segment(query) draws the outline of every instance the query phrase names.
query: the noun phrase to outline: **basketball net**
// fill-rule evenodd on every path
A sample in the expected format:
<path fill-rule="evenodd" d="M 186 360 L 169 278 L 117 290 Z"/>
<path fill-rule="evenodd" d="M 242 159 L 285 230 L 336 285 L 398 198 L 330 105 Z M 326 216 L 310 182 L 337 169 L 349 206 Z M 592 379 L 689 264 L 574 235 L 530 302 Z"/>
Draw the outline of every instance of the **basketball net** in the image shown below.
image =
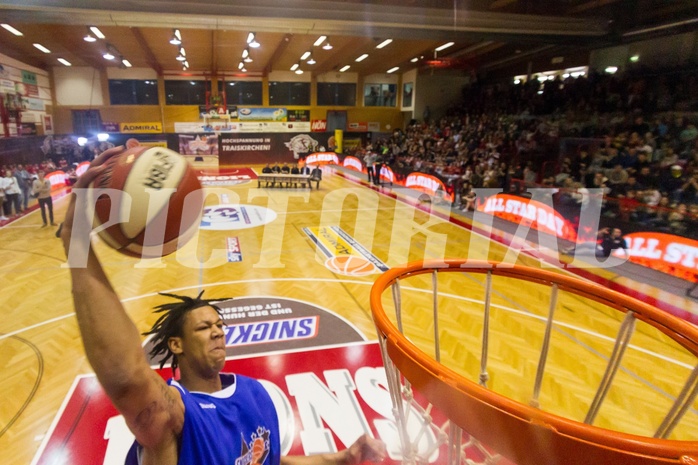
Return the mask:
<path fill-rule="evenodd" d="M 401 374 L 390 358 L 385 343 L 385 338 L 381 337 L 380 346 L 393 407 L 393 413 L 400 438 L 402 463 L 409 465 L 421 465 L 431 463 L 447 463 L 451 465 L 465 464 L 470 465 L 513 465 L 513 462 L 490 450 L 479 441 L 446 418 L 442 419 L 435 418 L 435 407 L 427 401 L 425 407 L 417 399 L 410 383 Z M 447 461 L 441 457 L 445 452 Z"/>

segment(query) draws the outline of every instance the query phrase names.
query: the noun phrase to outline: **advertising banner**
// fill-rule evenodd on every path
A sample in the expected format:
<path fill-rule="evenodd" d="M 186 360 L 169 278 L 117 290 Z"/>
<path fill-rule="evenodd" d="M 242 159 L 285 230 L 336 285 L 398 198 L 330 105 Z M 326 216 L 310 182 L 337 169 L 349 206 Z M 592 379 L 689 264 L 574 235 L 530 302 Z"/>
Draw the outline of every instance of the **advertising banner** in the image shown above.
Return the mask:
<path fill-rule="evenodd" d="M 343 167 L 356 171 L 361 172 L 365 172 L 362 162 L 358 158 L 351 156 L 347 156 L 343 161 Z"/>
<path fill-rule="evenodd" d="M 408 175 L 405 181 L 405 187 L 415 189 L 423 192 L 429 195 L 435 195 L 439 190 L 445 193 L 445 186 L 441 180 L 433 176 L 422 173 L 416 172 Z"/>
<path fill-rule="evenodd" d="M 174 150 L 183 155 L 192 155 L 196 156 L 207 155 L 218 155 L 219 143 L 217 134 L 178 134 L 178 146 Z"/>
<path fill-rule="evenodd" d="M 326 133 L 299 134 L 285 133 L 236 134 L 220 133 L 219 166 L 262 164 L 280 162 L 293 162 L 316 152 L 324 152 L 331 135 Z"/>
<path fill-rule="evenodd" d="M 321 165 L 332 164 L 339 165 L 339 160 L 337 154 L 333 152 L 317 152 L 319 153 L 314 153 L 306 157 L 305 162 L 309 165 Z"/>
<path fill-rule="evenodd" d="M 238 111 L 238 119 L 241 121 L 288 121 L 288 113 L 286 108 L 240 108 Z"/>
<path fill-rule="evenodd" d="M 327 128 L 327 122 L 326 118 L 321 120 L 312 120 L 311 123 L 311 131 L 314 132 L 325 132 Z"/>
<path fill-rule="evenodd" d="M 66 186 L 66 172 L 59 170 L 45 174 L 45 179 L 49 180 L 51 186 L 51 190 L 54 191 L 62 188 Z"/>
<path fill-rule="evenodd" d="M 574 242 L 577 237 L 574 226 L 551 207 L 541 202 L 507 194 L 498 194 L 488 198 L 483 204 L 478 205 L 478 210 L 512 222 L 527 225 L 534 229 Z"/>
<path fill-rule="evenodd" d="M 119 131 L 122 133 L 163 133 L 161 122 L 137 122 L 133 123 L 119 123 Z"/>
<path fill-rule="evenodd" d="M 628 248 L 629 260 L 633 262 L 692 282 L 698 282 L 698 241 L 679 236 L 662 233 L 650 232 L 638 232 L 624 235 Z M 622 255 L 621 251 L 616 251 Z"/>

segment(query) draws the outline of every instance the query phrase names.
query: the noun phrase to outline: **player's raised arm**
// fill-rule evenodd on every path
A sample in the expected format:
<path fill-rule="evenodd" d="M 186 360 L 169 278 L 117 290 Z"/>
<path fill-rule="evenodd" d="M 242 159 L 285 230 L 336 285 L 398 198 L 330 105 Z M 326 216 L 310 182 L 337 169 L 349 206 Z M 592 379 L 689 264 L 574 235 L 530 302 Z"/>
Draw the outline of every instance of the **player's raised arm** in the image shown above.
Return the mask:
<path fill-rule="evenodd" d="M 145 447 L 160 448 L 165 444 L 173 441 L 183 422 L 183 405 L 181 399 L 149 366 L 144 355 L 138 330 L 127 314 L 90 245 L 89 233 L 91 228 L 86 213 L 85 191 L 93 180 L 105 170 L 105 162 L 123 151 L 123 147 L 115 147 L 104 152 L 93 161 L 89 168 L 76 182 L 66 215 L 61 235 L 70 268 L 74 305 L 81 334 L 87 357 L 105 391 L 126 421 L 140 443 Z"/>

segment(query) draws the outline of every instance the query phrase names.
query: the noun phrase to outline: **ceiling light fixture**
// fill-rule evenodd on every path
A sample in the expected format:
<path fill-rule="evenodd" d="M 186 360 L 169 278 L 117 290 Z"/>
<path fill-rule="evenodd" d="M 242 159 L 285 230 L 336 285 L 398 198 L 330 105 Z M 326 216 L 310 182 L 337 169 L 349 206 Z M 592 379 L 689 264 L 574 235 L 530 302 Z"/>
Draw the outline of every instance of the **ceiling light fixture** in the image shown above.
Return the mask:
<path fill-rule="evenodd" d="M 253 62 L 253 59 L 248 55 L 247 57 L 242 60 L 246 63 L 250 63 Z"/>
<path fill-rule="evenodd" d="M 62 64 L 66 66 L 72 66 L 71 63 L 66 60 L 62 58 L 58 58 L 57 61 L 58 61 Z"/>
<path fill-rule="evenodd" d="M 105 35 L 95 26 L 91 26 L 90 29 L 95 36 L 99 39 L 105 39 Z"/>
<path fill-rule="evenodd" d="M 306 60 L 311 54 L 311 52 L 309 51 L 305 51 L 307 52 L 304 52 L 300 59 L 302 60 Z"/>
<path fill-rule="evenodd" d="M 42 45 L 38 43 L 34 43 L 33 46 L 44 53 L 49 54 L 47 53 L 51 53 L 51 51 Z"/>
<path fill-rule="evenodd" d="M 16 36 L 23 36 L 23 33 L 6 23 L 2 23 L 0 26 L 1 26 L 8 31 Z"/>
<path fill-rule="evenodd" d="M 387 71 L 387 73 L 392 73 L 400 69 L 398 68 L 400 67 L 396 66 L 392 68 Z"/>
<path fill-rule="evenodd" d="M 247 43 L 250 47 L 255 48 L 259 48 L 260 44 L 256 39 L 256 35 L 254 32 L 250 32 L 248 35 L 247 39 Z"/>
<path fill-rule="evenodd" d="M 322 48 L 325 50 L 331 50 L 333 47 L 329 42 L 328 40 Z"/>
<path fill-rule="evenodd" d="M 115 56 L 113 47 L 109 44 L 107 44 L 107 47 L 105 52 L 102 57 L 108 60 L 112 60 L 115 59 Z"/>
<path fill-rule="evenodd" d="M 454 45 L 454 42 L 448 42 L 436 48 L 435 51 L 439 52 Z"/>
<path fill-rule="evenodd" d="M 94 36 L 89 33 L 88 33 L 84 38 L 83 40 L 91 43 L 96 41 L 97 40 Z"/>
<path fill-rule="evenodd" d="M 357 62 L 361 62 L 362 61 L 369 56 L 367 55 L 369 54 L 363 54 L 357 58 L 356 59 L 355 61 Z"/>
<path fill-rule="evenodd" d="M 344 72 L 348 70 L 349 68 L 350 70 L 350 65 L 346 65 L 343 67 L 338 71 L 343 72 Z"/>
<path fill-rule="evenodd" d="M 325 41 L 327 37 L 324 35 L 320 35 L 317 40 L 314 42 L 314 46 L 319 46 Z"/>
<path fill-rule="evenodd" d="M 130 68 L 132 67 L 132 64 L 127 59 L 123 58 L 122 58 L 121 62 L 125 67 Z"/>
<path fill-rule="evenodd" d="M 238 69 L 242 70 L 244 67 L 244 63 L 241 61 L 238 66 Z"/>
<path fill-rule="evenodd" d="M 310 65 L 312 65 L 316 64 L 316 60 L 314 60 L 313 55 L 312 57 L 312 53 L 306 63 Z"/>
<path fill-rule="evenodd" d="M 411 59 L 410 62 L 415 63 L 420 59 L 417 57 L 415 57 Z"/>
<path fill-rule="evenodd" d="M 179 45 L 182 43 L 181 36 L 179 29 L 174 29 L 172 38 L 170 39 L 169 43 L 175 45 Z"/>
<path fill-rule="evenodd" d="M 295 71 L 298 67 L 299 69 L 299 63 L 295 63 L 290 69 L 291 71 Z"/>
<path fill-rule="evenodd" d="M 386 46 L 390 44 L 393 40 L 391 39 L 387 39 L 385 40 L 376 46 L 377 49 L 381 49 Z"/>
<path fill-rule="evenodd" d="M 295 71 L 296 75 L 297 73 L 298 75 L 303 74 L 303 71 L 300 67 L 296 69 Z"/>
<path fill-rule="evenodd" d="M 249 56 L 249 48 L 245 48 L 242 53 L 242 58 L 245 58 Z"/>
<path fill-rule="evenodd" d="M 176 58 L 176 60 L 182 62 L 186 61 L 186 56 L 179 54 Z"/>

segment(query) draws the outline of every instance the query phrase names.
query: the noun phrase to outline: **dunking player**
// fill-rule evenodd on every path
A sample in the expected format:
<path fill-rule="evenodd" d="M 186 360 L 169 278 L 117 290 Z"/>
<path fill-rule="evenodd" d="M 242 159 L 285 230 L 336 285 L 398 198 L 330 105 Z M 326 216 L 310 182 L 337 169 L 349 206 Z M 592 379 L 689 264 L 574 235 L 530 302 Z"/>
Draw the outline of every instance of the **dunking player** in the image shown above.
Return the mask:
<path fill-rule="evenodd" d="M 123 151 L 123 147 L 115 147 L 99 155 L 77 182 L 69 205 L 61 235 L 70 267 L 74 304 L 86 354 L 102 386 L 136 438 L 138 445 L 129 456 L 144 464 L 173 465 L 234 465 L 238 463 L 266 465 L 340 464 L 353 465 L 369 460 L 378 461 L 385 457 L 385 445 L 380 441 L 364 435 L 348 448 L 336 453 L 299 457 L 280 457 L 278 422 L 271 399 L 258 381 L 233 374 L 221 374 L 225 359 L 223 322 L 217 308 L 209 300 L 176 296 L 180 301 L 159 306 L 156 310 L 162 314 L 150 332 L 155 338 L 154 353 L 163 355 L 179 368 L 180 378 L 167 383 L 149 367 L 141 347 L 140 337 L 90 246 L 89 227 L 80 194 L 103 169 L 105 161 Z"/>

